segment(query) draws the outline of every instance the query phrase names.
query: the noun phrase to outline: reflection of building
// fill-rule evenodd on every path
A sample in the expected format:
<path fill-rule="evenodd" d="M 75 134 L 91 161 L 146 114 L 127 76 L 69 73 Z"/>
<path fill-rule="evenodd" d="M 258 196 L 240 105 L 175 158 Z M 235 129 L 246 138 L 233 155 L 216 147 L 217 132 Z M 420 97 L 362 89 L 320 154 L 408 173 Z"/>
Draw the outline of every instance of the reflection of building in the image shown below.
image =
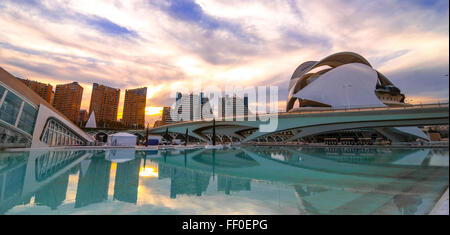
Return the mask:
<path fill-rule="evenodd" d="M 158 164 L 159 179 L 170 178 L 171 180 L 170 197 L 175 199 L 177 195 L 181 195 L 183 194 L 188 195 L 192 195 L 201 196 L 202 193 L 205 192 L 209 184 L 210 174 L 202 173 L 186 169 L 169 167 L 169 166 L 162 164 Z"/>
<path fill-rule="evenodd" d="M 102 156 L 102 154 L 98 154 L 93 156 L 90 160 L 89 166 L 87 170 L 84 174 L 80 171 L 79 178 L 76 196 L 75 208 L 83 207 L 91 204 L 101 202 L 107 200 L 108 196 L 108 188 L 109 184 L 110 170 L 111 162 L 105 160 Z"/>
<path fill-rule="evenodd" d="M 68 118 L 41 97 L 17 78 L 0 68 L 0 147 L 39 147 L 65 145 L 85 145 L 94 140 L 88 135 L 79 128 Z M 79 106 L 77 114 L 73 116 L 79 117 Z M 63 91 L 60 88 L 59 92 Z"/>
<path fill-rule="evenodd" d="M 224 191 L 226 195 L 227 194 L 230 194 L 231 191 L 250 191 L 251 189 L 251 180 L 224 176 L 219 175 L 218 178 L 218 183 L 217 190 L 220 191 Z"/>
<path fill-rule="evenodd" d="M 41 97 L 49 103 L 51 104 L 52 103 L 54 98 L 54 94 L 52 85 L 48 84 L 41 83 L 39 82 L 26 79 L 21 79 L 22 83 L 23 82 L 30 88 L 34 91 Z"/>
<path fill-rule="evenodd" d="M 114 199 L 125 202 L 136 203 L 137 201 L 139 178 L 140 163 L 141 161 L 140 157 L 135 159 L 127 162 L 117 163 L 116 175 L 115 176 L 114 195 Z"/>
<path fill-rule="evenodd" d="M 118 107 L 120 95 L 120 89 L 116 89 L 95 83 L 93 83 L 93 86 L 90 103 L 89 113 L 95 112 L 96 123 L 107 121 L 105 122 L 117 122 L 117 117 Z"/>
<path fill-rule="evenodd" d="M 54 210 L 66 199 L 66 195 L 68 184 L 70 172 L 68 171 L 57 178 L 37 191 L 35 195 L 35 203 L 38 205 L 44 205 L 49 207 Z"/>
<path fill-rule="evenodd" d="M 125 90 L 125 97 L 122 122 L 129 127 L 145 127 L 145 113 L 146 101 L 147 89 L 145 86 L 144 88 L 130 89 Z"/>
<path fill-rule="evenodd" d="M 46 205 L 55 210 L 65 199 L 68 183 L 68 178 L 70 173 L 70 169 L 78 163 L 81 157 L 85 156 L 85 151 L 29 151 L 24 152 L 0 152 L 0 215 L 17 205 L 29 204 L 34 195 L 36 205 Z"/>
<path fill-rule="evenodd" d="M 17 204 L 20 203 L 20 197 L 22 193 L 23 189 L 27 165 L 26 163 L 29 152 L 25 152 L 21 153 L 8 153 L 8 157 L 1 154 L 0 155 L 0 215 L 12 208 Z M 13 157 L 15 161 L 11 161 L 9 157 Z"/>
<path fill-rule="evenodd" d="M 373 107 L 396 106 L 407 106 L 404 101 L 405 97 L 397 87 L 385 76 L 373 68 L 367 60 L 358 54 L 350 52 L 341 52 L 329 56 L 319 61 L 307 61 L 298 66 L 291 77 L 289 85 L 289 94 L 286 109 L 287 112 L 296 112 L 304 110 L 309 110 L 329 108 L 356 108 Z M 402 142 L 413 141 L 418 138 L 425 140 L 429 140 L 428 136 L 416 127 L 389 127 L 385 128 L 375 128 L 367 135 L 362 135 L 358 136 L 358 129 L 352 132 L 356 132 L 349 138 L 353 139 L 362 138 L 371 138 L 372 135 L 382 135 L 394 142 Z M 322 136 L 321 140 L 328 136 Z"/>
<path fill-rule="evenodd" d="M 68 118 L 75 123 L 78 123 L 79 119 L 79 115 L 82 97 L 83 92 L 83 88 L 77 82 L 73 82 L 73 83 L 57 85 L 56 87 L 53 105 L 58 110 L 62 113 Z"/>

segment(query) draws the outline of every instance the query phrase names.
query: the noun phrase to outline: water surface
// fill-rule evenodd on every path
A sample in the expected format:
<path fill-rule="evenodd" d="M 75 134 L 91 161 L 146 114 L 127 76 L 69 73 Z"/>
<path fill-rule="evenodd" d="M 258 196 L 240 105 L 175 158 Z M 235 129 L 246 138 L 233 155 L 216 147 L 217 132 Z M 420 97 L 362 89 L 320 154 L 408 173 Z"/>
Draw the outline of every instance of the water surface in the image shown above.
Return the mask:
<path fill-rule="evenodd" d="M 127 149 L 101 150 L 73 150 L 0 152 L 0 214 L 425 214 L 429 213 L 449 183 L 449 149 L 368 149 L 334 148 L 264 147 L 240 147 L 222 150 L 194 149 L 190 150 L 138 151 Z"/>

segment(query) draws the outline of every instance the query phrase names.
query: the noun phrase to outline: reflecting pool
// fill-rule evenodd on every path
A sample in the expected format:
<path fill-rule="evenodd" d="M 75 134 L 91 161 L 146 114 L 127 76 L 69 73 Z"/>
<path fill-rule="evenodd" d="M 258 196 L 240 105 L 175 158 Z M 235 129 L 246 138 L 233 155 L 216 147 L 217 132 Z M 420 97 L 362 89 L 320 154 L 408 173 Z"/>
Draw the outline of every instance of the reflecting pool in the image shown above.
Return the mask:
<path fill-rule="evenodd" d="M 207 150 L 203 149 L 138 151 L 130 149 L 0 152 L 0 214 L 425 214 L 429 213 L 449 184 L 449 149 L 379 149 L 272 147 L 238 147 L 221 150 Z"/>

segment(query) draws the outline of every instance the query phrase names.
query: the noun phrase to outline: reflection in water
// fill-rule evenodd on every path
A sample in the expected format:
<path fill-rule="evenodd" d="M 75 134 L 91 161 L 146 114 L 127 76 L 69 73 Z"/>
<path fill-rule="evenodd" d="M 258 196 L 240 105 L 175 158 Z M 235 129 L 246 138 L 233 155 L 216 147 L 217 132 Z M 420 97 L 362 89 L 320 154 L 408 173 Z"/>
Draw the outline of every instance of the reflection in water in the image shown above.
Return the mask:
<path fill-rule="evenodd" d="M 160 213 L 154 208 L 164 206 L 166 213 L 249 213 L 257 207 L 259 212 L 273 214 L 288 213 L 311 214 L 423 214 L 429 212 L 443 190 L 448 187 L 448 149 L 360 149 L 326 148 L 264 147 L 246 147 L 221 150 L 194 149 L 183 151 L 137 151 L 129 149 L 100 150 L 8 152 L 0 152 L 0 214 L 9 213 L 39 214 L 50 212 L 41 210 L 45 208 L 62 213 L 140 213 L 148 214 Z"/>
<path fill-rule="evenodd" d="M 107 200 L 108 196 L 108 191 L 110 172 L 111 162 L 104 159 L 104 152 L 99 152 L 94 155 L 90 160 L 89 166 L 85 173 L 80 175 L 78 179 L 78 183 L 76 197 L 75 208 L 83 207 L 93 203 L 101 202 Z"/>
<path fill-rule="evenodd" d="M 240 191 L 250 191 L 251 189 L 251 181 L 248 179 L 243 179 L 231 177 L 223 176 L 218 175 L 218 184 L 217 191 L 223 191 L 226 193 L 225 194 L 229 195 L 231 191 L 237 192 Z"/>
<path fill-rule="evenodd" d="M 205 192 L 208 186 L 211 175 L 206 173 L 198 172 L 186 169 L 167 166 L 163 164 L 158 165 L 159 171 L 159 179 L 170 178 L 170 198 L 176 198 L 176 196 L 181 194 L 201 196 L 203 192 Z"/>
<path fill-rule="evenodd" d="M 130 161 L 119 163 L 117 165 L 115 180 L 114 191 L 114 199 L 125 202 L 136 203 L 137 199 L 138 191 L 139 175 L 139 171 L 141 159 L 136 158 L 136 159 Z"/>
<path fill-rule="evenodd" d="M 35 203 L 38 205 L 42 205 L 50 207 L 53 210 L 57 209 L 57 207 L 61 205 L 66 198 L 66 195 L 69 178 L 70 172 L 66 172 L 48 184 L 44 186 L 36 192 L 35 197 Z"/>

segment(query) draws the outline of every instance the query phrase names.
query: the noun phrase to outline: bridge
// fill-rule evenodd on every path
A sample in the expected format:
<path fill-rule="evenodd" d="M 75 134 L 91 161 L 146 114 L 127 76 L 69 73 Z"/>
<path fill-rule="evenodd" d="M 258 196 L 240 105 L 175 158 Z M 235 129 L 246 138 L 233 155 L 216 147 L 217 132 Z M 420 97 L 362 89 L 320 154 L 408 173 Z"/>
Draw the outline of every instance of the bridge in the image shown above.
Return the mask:
<path fill-rule="evenodd" d="M 449 125 L 449 103 L 437 104 L 427 104 L 398 107 L 343 108 L 334 108 L 315 110 L 307 110 L 296 112 L 284 112 L 276 114 L 265 114 L 256 116 L 255 121 L 248 121 L 246 116 L 242 117 L 245 121 L 216 121 L 215 128 L 218 142 L 235 142 L 268 141 L 285 142 L 294 141 L 303 138 L 329 132 L 362 128 L 372 128 L 392 139 L 400 141 L 401 138 L 395 133 L 386 129 L 386 127 L 403 127 L 433 125 Z M 213 120 L 201 120 L 199 121 L 179 122 L 155 128 L 149 129 L 149 134 L 168 135 L 173 139 L 180 135 L 184 137 L 187 129 L 189 136 L 205 142 L 211 142 L 213 134 Z M 143 129 L 87 128 L 82 129 L 91 136 L 100 135 L 110 135 L 119 132 L 127 132 L 135 135 L 144 140 L 147 130 Z M 267 120 L 277 115 L 278 121 L 278 125 L 276 130 L 272 132 L 263 132 L 259 131 L 259 126 L 268 122 L 263 120 Z"/>
<path fill-rule="evenodd" d="M 215 121 L 215 130 L 217 138 L 221 141 L 227 140 L 231 142 L 236 141 L 247 142 L 270 138 L 276 141 L 282 142 L 293 141 L 302 138 L 328 132 L 364 128 L 373 128 L 391 139 L 399 139 L 399 134 L 387 130 L 387 127 L 404 127 L 434 125 L 449 125 L 449 103 L 439 104 L 426 104 L 397 107 L 379 107 L 339 109 L 332 108 L 317 110 L 306 110 L 299 112 L 294 112 L 258 115 L 255 121 Z M 149 133 L 163 135 L 166 133 L 172 136 L 181 135 L 185 135 L 186 129 L 189 136 L 194 137 L 202 141 L 210 142 L 213 134 L 213 120 L 203 120 L 199 121 L 181 122 L 150 129 Z M 263 132 L 259 130 L 259 125 L 268 123 L 260 120 L 268 120 L 268 118 L 273 118 L 277 115 L 278 121 L 278 125 L 275 131 L 271 132 Z"/>

